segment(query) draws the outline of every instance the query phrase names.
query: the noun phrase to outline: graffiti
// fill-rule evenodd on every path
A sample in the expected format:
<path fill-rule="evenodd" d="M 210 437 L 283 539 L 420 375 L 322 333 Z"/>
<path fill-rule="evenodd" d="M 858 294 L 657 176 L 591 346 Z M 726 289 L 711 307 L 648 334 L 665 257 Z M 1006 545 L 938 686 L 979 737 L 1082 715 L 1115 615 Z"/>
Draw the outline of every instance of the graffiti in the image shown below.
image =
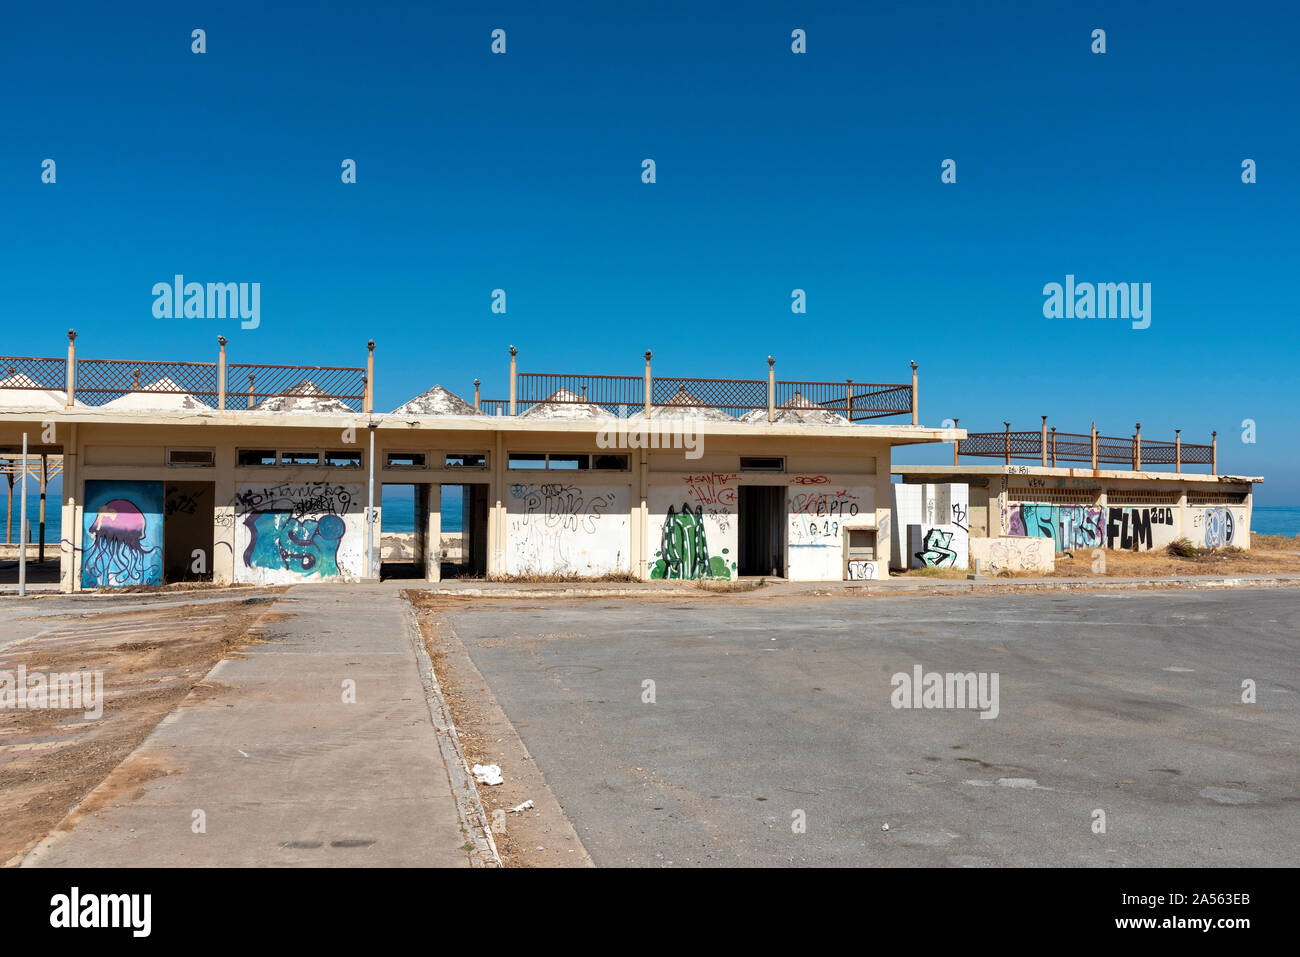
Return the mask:
<path fill-rule="evenodd" d="M 1227 546 L 1232 544 L 1234 533 L 1234 518 L 1230 509 L 1221 507 L 1205 508 L 1203 515 L 1204 535 L 1204 545 L 1208 548 L 1217 548 Z"/>
<path fill-rule="evenodd" d="M 837 491 L 801 492 L 790 495 L 789 511 L 791 516 L 791 529 L 799 539 L 814 539 L 818 537 L 838 537 L 842 520 L 858 516 L 859 506 L 854 495 L 845 488 Z"/>
<path fill-rule="evenodd" d="M 732 577 L 725 558 L 720 556 L 710 557 L 705 533 L 703 508 L 697 505 L 693 512 L 689 504 L 684 503 L 680 512 L 669 506 L 662 530 L 660 556 L 651 569 L 651 579 L 688 580 L 705 578 L 726 580 Z M 722 549 L 724 556 L 728 549 Z"/>
<path fill-rule="evenodd" d="M 964 531 L 969 531 L 968 512 L 968 505 L 964 503 L 954 503 L 951 505 L 952 515 L 952 523 Z"/>
<path fill-rule="evenodd" d="M 873 561 L 857 560 L 851 560 L 847 563 L 846 580 L 875 580 L 879 577 L 877 563 Z"/>
<path fill-rule="evenodd" d="M 614 499 L 614 494 L 603 494 L 585 495 L 582 489 L 572 485 L 550 484 L 538 486 L 516 484 L 511 486 L 511 496 L 523 502 L 523 516 L 519 524 L 521 528 L 526 528 L 536 518 L 540 518 L 546 528 L 594 533 L 599 519 L 612 504 Z"/>
<path fill-rule="evenodd" d="M 575 574 L 588 575 L 627 570 L 630 535 L 628 492 L 626 486 L 581 487 L 569 484 L 552 483 L 543 485 L 515 484 L 509 488 L 506 567 L 507 574 Z"/>
<path fill-rule="evenodd" d="M 986 566 L 989 571 L 1009 570 L 1014 571 L 1033 571 L 1050 570 L 1052 564 L 1046 563 L 1035 542 L 1016 542 L 1003 539 L 992 539 L 987 548 Z M 1048 552 L 1047 559 L 1052 556 Z"/>
<path fill-rule="evenodd" d="M 99 508 L 89 531 L 92 541 L 86 549 L 83 566 L 83 585 L 90 587 L 106 586 L 111 587 L 161 583 L 153 564 L 152 557 L 160 552 L 160 546 L 150 546 L 146 538 L 146 518 L 139 508 L 126 499 L 113 499 Z"/>
<path fill-rule="evenodd" d="M 1008 535 L 1054 539 L 1057 552 L 1079 548 L 1083 549 L 1102 546 L 1104 542 L 1103 513 L 1100 507 L 1076 505 L 1021 504 L 1008 507 L 1007 529 Z"/>
<path fill-rule="evenodd" d="M 822 475 L 815 476 L 792 476 L 791 483 L 795 485 L 822 485 L 829 484 L 830 480 L 828 476 Z"/>
<path fill-rule="evenodd" d="M 702 505 L 716 505 L 732 507 L 736 504 L 737 492 L 734 483 L 738 478 L 738 474 L 722 473 L 708 473 L 688 476 L 683 479 L 692 498 Z"/>
<path fill-rule="evenodd" d="M 951 567 L 955 565 L 957 553 L 948 547 L 952 541 L 953 533 L 944 531 L 938 528 L 933 528 L 925 533 L 923 544 L 923 550 L 916 553 L 916 557 L 923 565 L 931 567 Z"/>
<path fill-rule="evenodd" d="M 349 528 L 344 516 L 355 512 L 355 497 L 348 487 L 322 482 L 288 483 L 242 489 L 235 497 L 235 508 L 247 533 L 247 541 L 242 553 L 244 569 L 263 569 L 303 577 L 331 578 L 340 575 L 340 547 Z"/>
<path fill-rule="evenodd" d="M 200 492 L 186 493 L 177 489 L 172 489 L 167 495 L 164 505 L 164 516 L 169 516 L 177 514 L 192 515 L 197 514 Z"/>
<path fill-rule="evenodd" d="M 1106 547 L 1111 549 L 1134 550 L 1148 550 L 1155 546 L 1153 526 L 1162 525 L 1172 528 L 1174 524 L 1174 509 L 1165 507 L 1159 508 L 1113 507 L 1109 509 L 1106 529 Z"/>

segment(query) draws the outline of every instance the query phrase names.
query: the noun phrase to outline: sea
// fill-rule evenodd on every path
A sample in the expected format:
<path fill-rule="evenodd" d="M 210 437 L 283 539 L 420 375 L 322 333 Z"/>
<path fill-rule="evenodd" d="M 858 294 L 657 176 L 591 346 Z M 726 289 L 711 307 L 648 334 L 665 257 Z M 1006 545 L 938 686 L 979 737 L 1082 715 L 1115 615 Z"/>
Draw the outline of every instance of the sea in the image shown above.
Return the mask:
<path fill-rule="evenodd" d="M 384 532 L 414 532 L 414 504 L 413 487 L 390 485 L 383 491 L 381 521 Z M 1287 536 L 1300 536 L 1300 506 L 1267 506 L 1255 505 L 1252 514 L 1252 529 L 1253 533 Z M 449 532 L 461 532 L 461 499 L 459 486 L 449 486 L 443 489 L 441 530 Z M 46 542 L 58 543 L 61 537 L 59 497 L 58 489 L 52 489 L 47 501 L 46 528 Z M 38 496 L 29 487 L 28 510 L 32 541 L 36 541 L 39 510 Z M 0 541 L 17 541 L 18 530 L 19 496 L 15 488 L 12 529 L 11 535 L 0 534 Z"/>

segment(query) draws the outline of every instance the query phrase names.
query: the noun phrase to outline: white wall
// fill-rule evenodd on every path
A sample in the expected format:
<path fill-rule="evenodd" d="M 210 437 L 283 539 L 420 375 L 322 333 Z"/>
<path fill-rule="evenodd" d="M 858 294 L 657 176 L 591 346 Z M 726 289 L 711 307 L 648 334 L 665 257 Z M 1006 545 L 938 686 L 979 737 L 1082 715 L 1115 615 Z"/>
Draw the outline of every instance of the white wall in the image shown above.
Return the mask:
<path fill-rule="evenodd" d="M 506 490 L 506 574 L 515 575 L 565 574 L 591 576 L 631 571 L 630 490 L 628 485 L 578 485 L 555 480 L 542 483 L 511 483 Z"/>
<path fill-rule="evenodd" d="M 787 492 L 788 525 L 787 530 L 788 580 L 831 581 L 842 580 L 845 576 L 843 548 L 846 528 L 875 528 L 875 491 L 871 486 L 850 487 L 830 481 L 820 482 L 828 476 L 790 476 L 790 486 Z"/>
<path fill-rule="evenodd" d="M 894 509 L 893 548 L 891 552 L 891 567 L 900 569 L 920 566 L 929 563 L 918 557 L 918 553 L 927 553 L 926 540 L 934 541 L 934 548 L 929 549 L 930 561 L 939 561 L 943 567 L 967 568 L 969 541 L 969 491 L 966 483 L 938 483 L 934 484 L 896 484 L 891 487 Z M 950 560 L 945 557 L 949 551 L 956 557 Z M 928 533 L 936 529 L 934 537 Z"/>

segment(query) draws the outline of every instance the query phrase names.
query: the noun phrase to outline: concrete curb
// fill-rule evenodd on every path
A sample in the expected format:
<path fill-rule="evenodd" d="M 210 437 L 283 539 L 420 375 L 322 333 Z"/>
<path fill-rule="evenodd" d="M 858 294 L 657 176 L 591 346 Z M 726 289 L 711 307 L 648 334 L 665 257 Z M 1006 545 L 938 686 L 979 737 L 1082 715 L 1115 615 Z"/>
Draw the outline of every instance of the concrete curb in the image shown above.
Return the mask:
<path fill-rule="evenodd" d="M 457 733 L 444 699 L 414 611 L 409 602 L 402 598 L 408 635 L 414 647 L 431 719 L 437 735 L 442 758 L 447 771 L 453 796 L 456 801 L 462 825 L 468 832 L 475 849 L 469 853 L 472 866 L 501 868 L 502 864 L 469 767 L 463 753 Z"/>

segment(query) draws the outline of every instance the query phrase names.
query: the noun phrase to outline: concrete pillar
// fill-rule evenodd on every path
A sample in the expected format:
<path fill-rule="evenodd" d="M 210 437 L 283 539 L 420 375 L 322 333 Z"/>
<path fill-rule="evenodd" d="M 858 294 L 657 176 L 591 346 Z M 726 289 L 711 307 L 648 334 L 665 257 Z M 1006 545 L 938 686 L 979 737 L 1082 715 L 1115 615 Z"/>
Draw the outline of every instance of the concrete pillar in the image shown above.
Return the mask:
<path fill-rule="evenodd" d="M 648 349 L 644 355 L 645 362 L 644 377 L 644 413 L 648 420 L 651 414 L 652 400 L 652 377 L 651 366 L 652 352 Z"/>
<path fill-rule="evenodd" d="M 1140 422 L 1135 424 L 1135 433 L 1133 443 L 1133 461 L 1132 465 L 1134 471 L 1141 471 L 1141 445 Z"/>
<path fill-rule="evenodd" d="M 640 529 L 640 546 L 637 552 L 637 574 L 640 579 L 648 580 L 650 576 L 650 565 L 648 557 L 653 546 L 649 541 L 649 522 L 648 503 L 649 481 L 649 451 L 643 448 L 638 450 L 639 496 L 639 507 L 636 522 Z"/>
<path fill-rule="evenodd" d="M 846 379 L 846 405 L 845 416 L 849 421 L 853 421 L 852 411 L 853 395 L 853 379 Z"/>
<path fill-rule="evenodd" d="M 12 544 L 12 517 L 13 495 L 14 475 L 14 471 L 6 470 L 7 488 L 7 505 L 6 528 L 5 532 L 6 536 L 6 544 Z M 12 466 L 12 460 L 6 459 L 6 466 Z"/>
<path fill-rule="evenodd" d="M 911 381 L 911 401 L 912 423 L 914 426 L 919 424 L 918 383 L 917 369 L 918 367 L 916 361 L 911 361 L 912 378 Z"/>
<path fill-rule="evenodd" d="M 441 484 L 427 484 L 419 487 L 424 490 L 425 502 L 425 577 L 427 581 L 438 582 L 441 578 L 441 564 L 443 555 L 441 539 Z M 468 523 L 462 522 L 462 549 L 467 548 L 469 532 Z"/>
<path fill-rule="evenodd" d="M 76 353 L 75 343 L 76 335 L 75 330 L 69 329 L 67 334 L 69 342 L 66 364 L 66 398 L 65 407 L 70 408 L 74 405 L 75 381 Z"/>
<path fill-rule="evenodd" d="M 510 355 L 509 378 L 509 412 L 510 416 L 515 416 L 517 408 L 517 350 L 512 344 L 509 349 Z"/>
<path fill-rule="evenodd" d="M 369 340 L 367 344 L 367 351 L 366 382 L 364 392 L 364 400 L 363 411 L 367 414 L 373 413 L 374 387 L 374 356 L 375 344 L 374 340 Z"/>
<path fill-rule="evenodd" d="M 219 347 L 218 366 L 218 381 L 217 385 L 218 393 L 218 410 L 224 410 L 226 397 L 227 367 L 226 347 L 227 339 L 223 336 L 218 336 Z"/>
<path fill-rule="evenodd" d="M 1056 427 L 1052 427 L 1051 434 L 1051 461 L 1052 467 L 1057 467 L 1058 462 L 1057 457 L 1057 448 Z"/>
<path fill-rule="evenodd" d="M 249 384 L 248 383 L 247 404 L 249 409 L 254 408 L 254 387 L 255 373 L 250 372 L 248 376 Z"/>
<path fill-rule="evenodd" d="M 211 563 L 214 585 L 229 585 L 235 582 L 236 499 L 237 491 L 235 473 L 238 453 L 232 441 L 217 446 L 214 452 L 214 510 L 213 553 Z"/>
<path fill-rule="evenodd" d="M 474 384 L 474 407 L 476 411 L 480 411 L 480 380 L 476 378 L 473 380 Z"/>
<path fill-rule="evenodd" d="M 1041 428 L 1040 445 L 1041 465 L 1045 467 L 1047 464 L 1047 438 L 1046 415 L 1041 415 L 1042 423 Z"/>
<path fill-rule="evenodd" d="M 1217 430 L 1212 432 L 1212 441 L 1211 445 L 1212 451 L 1212 470 L 1211 474 L 1218 475 L 1217 464 Z"/>
<path fill-rule="evenodd" d="M 887 579 L 891 562 L 892 548 L 892 523 L 895 517 L 892 513 L 891 470 L 891 461 L 892 449 L 887 441 L 869 447 L 875 456 L 874 472 L 876 550 L 877 565 L 881 579 Z M 902 529 L 905 538 L 907 529 Z"/>
<path fill-rule="evenodd" d="M 1175 469 L 1176 473 L 1181 473 L 1181 442 L 1180 429 L 1175 429 Z"/>
<path fill-rule="evenodd" d="M 62 434 L 63 474 L 62 478 L 63 502 L 61 513 L 62 530 L 60 548 L 60 589 L 64 594 L 80 590 L 80 561 L 79 544 L 81 536 L 82 508 L 78 503 L 82 497 L 81 487 L 82 481 L 79 472 L 78 425 L 74 423 L 63 426 Z"/>
<path fill-rule="evenodd" d="M 1004 420 L 1005 434 L 1004 445 L 1005 463 L 1008 467 L 1011 463 L 1011 455 L 1009 433 L 1009 421 Z"/>
<path fill-rule="evenodd" d="M 768 386 L 768 423 L 774 423 L 775 419 L 775 387 L 774 358 L 770 355 L 767 360 L 769 365 Z"/>
<path fill-rule="evenodd" d="M 1095 472 L 1098 467 L 1098 446 L 1096 425 L 1094 420 L 1091 429 L 1091 467 Z"/>
<path fill-rule="evenodd" d="M 953 463 L 955 467 L 959 464 L 959 444 L 960 440 L 954 439 L 954 456 Z M 955 418 L 953 420 L 953 426 L 955 430 L 959 424 L 959 419 Z"/>

